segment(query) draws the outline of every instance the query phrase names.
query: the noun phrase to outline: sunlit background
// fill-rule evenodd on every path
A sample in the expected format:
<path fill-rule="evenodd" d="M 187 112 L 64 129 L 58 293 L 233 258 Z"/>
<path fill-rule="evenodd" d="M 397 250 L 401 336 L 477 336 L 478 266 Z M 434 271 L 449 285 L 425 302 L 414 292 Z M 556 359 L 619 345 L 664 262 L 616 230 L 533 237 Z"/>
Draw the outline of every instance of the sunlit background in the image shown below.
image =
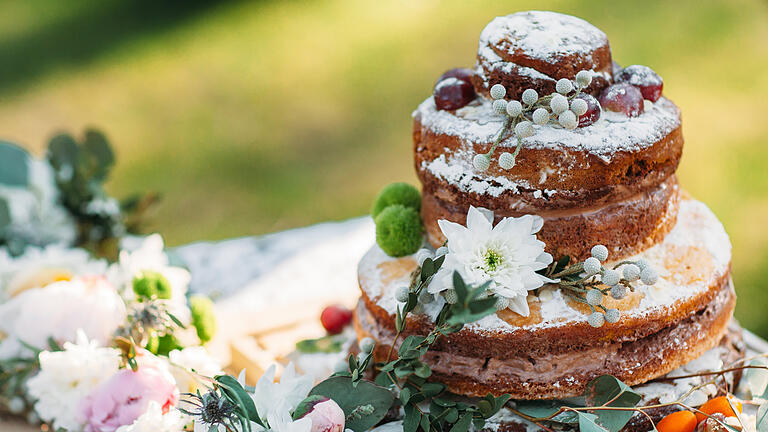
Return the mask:
<path fill-rule="evenodd" d="M 650 64 L 665 80 L 664 93 L 682 107 L 686 147 L 679 173 L 683 186 L 714 209 L 731 235 L 734 246 L 734 276 L 740 296 L 737 315 L 745 325 L 768 337 L 768 284 L 762 267 L 768 267 L 768 44 L 768 2 L 755 0 L 606 2 L 586 1 L 326 1 L 172 2 L 81 0 L 75 1 L 0 2 L 0 134 L 39 153 L 52 133 L 63 130 L 79 133 L 88 125 L 104 130 L 118 149 L 118 163 L 108 189 L 118 197 L 141 191 L 157 191 L 164 197 L 150 228 L 162 232 L 172 245 L 256 234 L 365 214 L 378 188 L 393 180 L 416 181 L 412 166 L 410 111 L 430 93 L 435 78 L 450 67 L 473 65 L 479 31 L 494 16 L 532 8 L 569 12 L 592 22 L 609 34 L 615 60 L 623 64 Z"/>

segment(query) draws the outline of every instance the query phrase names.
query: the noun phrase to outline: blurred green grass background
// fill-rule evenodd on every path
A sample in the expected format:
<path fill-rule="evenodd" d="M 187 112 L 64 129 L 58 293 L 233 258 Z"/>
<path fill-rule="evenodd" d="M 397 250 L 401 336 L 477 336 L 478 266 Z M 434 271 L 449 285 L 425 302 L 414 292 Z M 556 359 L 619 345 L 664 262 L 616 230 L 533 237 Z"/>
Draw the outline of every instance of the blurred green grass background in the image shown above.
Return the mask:
<path fill-rule="evenodd" d="M 119 161 L 108 187 L 118 198 L 139 191 L 158 191 L 164 198 L 150 229 L 162 232 L 172 246 L 192 241 L 263 233 L 319 222 L 364 214 L 379 188 L 392 180 L 416 181 L 412 166 L 410 113 L 430 92 L 435 78 L 448 67 L 473 65 L 478 33 L 492 17 L 526 9 L 548 9 L 574 14 L 594 23 L 609 35 L 615 59 L 622 64 L 649 64 L 665 78 L 665 92 L 684 112 L 685 156 L 678 172 L 686 189 L 712 207 L 729 231 L 734 245 L 734 275 L 740 299 L 736 314 L 745 325 L 768 337 L 768 283 L 763 277 L 763 267 L 768 267 L 768 121 L 768 3 L 759 0 L 606 2 L 586 1 L 401 1 L 343 0 L 333 1 L 171 2 L 82 0 L 75 2 L 33 0 L 0 2 L 0 135 L 40 152 L 52 133 L 63 130 L 79 133 L 88 125 L 104 129 L 117 147 Z"/>

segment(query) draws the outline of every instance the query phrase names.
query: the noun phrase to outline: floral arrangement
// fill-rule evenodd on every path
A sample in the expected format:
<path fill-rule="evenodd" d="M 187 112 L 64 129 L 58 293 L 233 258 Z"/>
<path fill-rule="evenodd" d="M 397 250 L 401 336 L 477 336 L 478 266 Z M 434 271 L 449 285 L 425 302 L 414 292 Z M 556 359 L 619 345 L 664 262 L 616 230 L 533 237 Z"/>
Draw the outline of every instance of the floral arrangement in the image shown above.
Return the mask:
<path fill-rule="evenodd" d="M 0 408 L 15 415 L 26 415 L 30 423 L 44 422 L 59 431 L 181 431 L 192 422 L 179 408 L 180 396 L 201 386 L 200 377 L 221 373 L 221 365 L 202 347 L 214 336 L 216 325 L 212 302 L 206 297 L 187 293 L 191 275 L 186 269 L 172 265 L 159 235 L 143 237 L 127 236 L 137 231 L 152 198 L 135 198 L 120 204 L 103 190 L 103 185 L 114 162 L 114 153 L 102 133 L 89 130 L 81 141 L 64 134 L 51 139 L 45 159 L 36 159 L 17 145 L 0 142 Z"/>

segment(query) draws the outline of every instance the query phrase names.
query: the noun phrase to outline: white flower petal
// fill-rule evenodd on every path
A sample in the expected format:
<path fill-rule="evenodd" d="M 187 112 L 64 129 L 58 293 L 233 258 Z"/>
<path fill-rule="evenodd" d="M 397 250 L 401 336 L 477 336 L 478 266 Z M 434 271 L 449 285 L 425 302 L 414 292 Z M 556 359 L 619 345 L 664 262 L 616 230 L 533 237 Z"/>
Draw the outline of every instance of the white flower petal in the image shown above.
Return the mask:
<path fill-rule="evenodd" d="M 522 296 L 517 296 L 509 299 L 510 301 L 509 305 L 509 309 L 525 317 L 529 317 L 530 311 L 526 296 L 524 295 Z"/>

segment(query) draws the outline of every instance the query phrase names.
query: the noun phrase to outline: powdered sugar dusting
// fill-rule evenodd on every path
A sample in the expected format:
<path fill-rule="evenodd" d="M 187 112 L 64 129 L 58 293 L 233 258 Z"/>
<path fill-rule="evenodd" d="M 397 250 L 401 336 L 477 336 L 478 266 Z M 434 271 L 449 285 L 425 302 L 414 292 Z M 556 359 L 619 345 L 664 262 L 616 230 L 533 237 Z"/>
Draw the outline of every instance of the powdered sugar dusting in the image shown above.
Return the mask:
<path fill-rule="evenodd" d="M 677 224 L 662 242 L 635 256 L 627 259 L 632 260 L 645 259 L 662 275 L 655 286 L 638 285 L 637 290 L 643 297 L 635 308 L 623 312 L 624 316 L 642 317 L 672 307 L 675 303 L 699 294 L 707 290 L 728 271 L 731 259 L 731 245 L 723 226 L 705 205 L 695 200 L 681 200 Z M 585 322 L 588 316 L 568 305 L 560 290 L 543 290 L 547 294 L 531 300 L 540 302 L 541 322 L 522 326 L 514 326 L 502 320 L 495 313 L 467 326 L 475 332 L 498 332 L 511 333 L 521 329 L 529 330 L 539 328 L 566 326 L 578 322 Z M 365 256 L 359 265 L 359 276 L 361 287 L 371 299 L 391 314 L 395 313 L 397 304 L 394 298 L 395 289 L 401 285 L 407 285 L 409 280 L 407 275 L 400 280 L 383 282 L 379 266 L 383 262 L 394 259 L 386 255 L 375 245 Z M 677 274 L 683 269 L 669 265 L 681 251 L 697 250 L 710 266 L 706 271 L 699 269 L 703 274 L 694 280 L 681 279 Z"/>
<path fill-rule="evenodd" d="M 491 101 L 480 99 L 454 112 L 436 109 L 433 99 L 429 98 L 422 103 L 414 114 L 419 116 L 423 127 L 435 133 L 459 137 L 462 147 L 452 153 L 446 152 L 431 161 L 423 161 L 421 168 L 469 193 L 484 194 L 495 197 L 506 191 L 518 192 L 518 188 L 537 189 L 531 185 L 521 181 L 474 171 L 472 159 L 475 155 L 473 145 L 477 143 L 490 143 L 495 139 L 502 125 L 503 117 L 492 112 Z M 628 118 L 619 113 L 604 112 L 599 121 L 587 127 L 569 130 L 554 125 L 534 126 L 535 134 L 523 140 L 523 149 L 542 149 L 584 151 L 596 156 L 606 163 L 610 163 L 614 154 L 619 151 L 628 152 L 638 151 L 651 146 L 662 139 L 680 125 L 679 109 L 669 100 L 663 98 L 655 103 L 648 102 L 645 113 L 638 117 Z M 517 143 L 516 138 L 508 138 L 500 143 L 501 148 L 511 150 Z M 542 172 L 542 183 L 546 178 L 551 172 Z"/>
<path fill-rule="evenodd" d="M 662 98 L 655 103 L 649 103 L 646 111 L 638 117 L 628 118 L 622 114 L 616 113 L 604 112 L 599 120 L 590 126 L 569 130 L 551 124 L 540 126 L 534 126 L 535 132 L 533 136 L 523 139 L 523 149 L 564 149 L 588 152 L 603 158 L 609 163 L 612 155 L 620 151 L 636 151 L 649 147 L 666 136 L 680 125 L 680 111 L 670 100 Z M 491 143 L 498 133 L 503 123 L 504 118 L 493 111 L 492 101 L 482 98 L 454 112 L 436 109 L 432 96 L 420 104 L 414 114 L 419 117 L 423 127 L 435 133 L 459 137 L 465 145 L 466 150 L 471 151 L 474 143 Z M 501 141 L 500 147 L 512 148 L 517 144 L 517 140 L 511 137 Z M 472 158 L 474 154 L 465 156 Z"/>
<path fill-rule="evenodd" d="M 593 51 L 607 44 L 607 36 L 600 30 L 586 21 L 572 16 L 546 11 L 527 11 L 496 18 L 489 23 L 483 30 L 480 36 L 479 49 L 478 53 L 480 58 L 492 63 L 503 60 L 491 47 L 503 47 L 506 51 L 522 53 L 528 57 L 547 61 L 565 55 L 580 54 L 587 56 Z"/>

